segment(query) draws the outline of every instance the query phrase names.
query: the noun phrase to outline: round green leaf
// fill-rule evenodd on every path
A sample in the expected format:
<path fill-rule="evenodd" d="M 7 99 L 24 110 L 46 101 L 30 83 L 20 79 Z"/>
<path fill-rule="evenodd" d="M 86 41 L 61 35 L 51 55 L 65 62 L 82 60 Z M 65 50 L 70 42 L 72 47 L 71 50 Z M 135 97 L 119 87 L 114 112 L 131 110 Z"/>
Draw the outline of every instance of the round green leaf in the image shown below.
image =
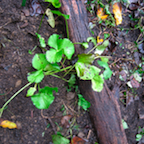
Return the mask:
<path fill-rule="evenodd" d="M 44 69 L 48 63 L 48 60 L 47 62 L 45 54 L 35 54 L 35 55 L 32 60 L 32 65 L 35 69 L 40 70 L 40 69 Z"/>
<path fill-rule="evenodd" d="M 46 58 L 48 62 L 53 63 L 60 62 L 62 58 L 63 51 L 62 50 L 58 51 L 56 51 L 56 50 L 51 48 L 51 49 L 46 52 Z"/>
<path fill-rule="evenodd" d="M 31 73 L 28 73 L 28 77 L 27 78 L 29 82 L 34 83 L 32 82 L 39 83 L 40 83 L 44 77 L 43 71 L 41 70 L 37 71 Z"/>
<path fill-rule="evenodd" d="M 69 39 L 65 38 L 61 41 L 61 42 L 59 46 L 60 49 L 64 49 L 64 53 L 67 57 L 68 59 L 72 59 L 71 58 L 75 51 L 74 46 L 74 45 Z"/>
<path fill-rule="evenodd" d="M 50 36 L 48 40 L 48 45 L 51 47 L 55 48 L 57 51 L 58 47 L 59 35 L 58 34 L 54 34 Z"/>
<path fill-rule="evenodd" d="M 57 88 L 53 88 L 49 87 L 46 86 L 46 87 L 42 89 L 41 88 L 39 92 L 31 97 L 31 99 L 34 105 L 39 109 L 48 109 L 51 104 L 54 100 L 53 91 L 56 91 L 56 93 L 58 89 Z"/>

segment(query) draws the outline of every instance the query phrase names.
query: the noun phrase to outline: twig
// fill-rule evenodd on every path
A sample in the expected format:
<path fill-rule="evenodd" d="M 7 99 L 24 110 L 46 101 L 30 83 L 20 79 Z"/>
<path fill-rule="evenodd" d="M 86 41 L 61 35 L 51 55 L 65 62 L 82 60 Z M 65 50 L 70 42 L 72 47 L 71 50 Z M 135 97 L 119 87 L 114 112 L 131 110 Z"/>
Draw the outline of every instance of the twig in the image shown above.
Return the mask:
<path fill-rule="evenodd" d="M 44 116 L 43 113 L 43 108 L 41 111 L 41 115 L 44 119 L 48 119 L 50 123 L 52 126 L 53 130 L 55 133 L 56 134 L 57 133 L 55 128 L 54 124 L 49 116 Z M 48 115 L 48 114 L 47 113 L 47 115 Z"/>

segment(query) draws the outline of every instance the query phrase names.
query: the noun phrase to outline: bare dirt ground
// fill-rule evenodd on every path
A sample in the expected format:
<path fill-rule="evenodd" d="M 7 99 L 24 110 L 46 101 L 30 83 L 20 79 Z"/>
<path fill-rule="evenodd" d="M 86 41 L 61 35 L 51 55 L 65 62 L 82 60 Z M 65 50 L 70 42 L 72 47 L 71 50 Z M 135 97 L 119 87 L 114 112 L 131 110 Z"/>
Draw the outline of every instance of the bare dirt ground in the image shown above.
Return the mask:
<path fill-rule="evenodd" d="M 44 110 L 43 114 L 51 119 L 54 125 L 54 128 L 47 118 L 43 117 L 41 109 L 40 111 L 32 104 L 31 99 L 26 97 L 27 88 L 21 92 L 8 106 L 4 112 L 2 118 L 21 123 L 22 128 L 13 130 L 0 128 L 0 144 L 51 144 L 52 140 L 51 135 L 53 135 L 55 130 L 60 132 L 65 136 L 69 136 L 70 132 L 68 128 L 62 127 L 61 122 L 64 113 L 73 115 L 73 119 L 76 119 L 72 128 L 72 136 L 81 134 L 84 138 L 88 138 L 90 144 L 95 144 L 96 140 L 96 135 L 91 123 L 88 112 L 86 112 L 78 108 L 77 101 L 77 95 L 69 99 L 69 94 L 66 89 L 66 83 L 59 79 L 51 77 L 47 77 L 42 83 L 41 87 L 47 85 L 58 87 L 59 90 L 57 94 L 55 92 L 55 100 L 48 110 Z M 33 49 L 38 43 L 38 41 L 35 34 L 39 27 L 42 15 L 36 16 L 30 16 L 29 11 L 30 2 L 28 0 L 25 7 L 21 7 L 21 0 L 0 0 L 0 107 L 18 90 L 23 86 L 28 83 L 27 78 L 27 73 L 33 70 L 31 64 L 32 59 L 35 53 L 39 53 L 43 52 L 38 46 L 31 56 L 28 51 Z M 142 57 L 144 56 L 133 43 L 139 37 L 140 33 L 139 29 L 127 31 L 120 31 L 120 28 L 127 28 L 131 27 L 132 23 L 129 18 L 127 13 L 124 14 L 122 26 L 108 30 L 111 35 L 111 39 L 110 39 L 112 46 L 109 47 L 105 54 L 113 57 L 110 60 L 110 67 L 114 74 L 123 70 L 128 70 L 130 75 L 132 75 L 131 71 L 137 70 L 139 64 L 143 62 Z M 130 79 L 127 75 L 126 81 L 121 81 L 119 103 L 121 107 L 122 117 L 128 124 L 129 128 L 125 130 L 129 144 L 136 144 L 136 135 L 138 132 L 138 127 L 143 128 L 144 122 L 144 85 L 142 80 L 137 88 L 129 88 L 126 83 Z M 63 37 L 65 37 L 65 27 L 63 19 L 56 17 L 56 26 L 54 29 L 50 27 L 45 19 L 44 19 L 39 33 L 47 40 L 50 35 L 54 33 L 60 34 Z M 106 82 L 112 90 L 115 76 L 113 74 L 112 79 Z M 99 33 L 100 27 L 98 25 L 93 28 L 95 38 Z M 45 3 L 41 2 L 41 7 L 46 8 Z M 91 22 L 92 16 L 89 12 L 88 15 Z M 66 109 L 61 111 L 63 105 Z M 116 46 L 115 42 L 116 40 L 118 43 Z M 143 49 L 144 51 L 144 44 L 142 44 Z M 123 10 L 126 10 L 125 6 Z M 142 71 L 144 71 L 143 67 Z"/>

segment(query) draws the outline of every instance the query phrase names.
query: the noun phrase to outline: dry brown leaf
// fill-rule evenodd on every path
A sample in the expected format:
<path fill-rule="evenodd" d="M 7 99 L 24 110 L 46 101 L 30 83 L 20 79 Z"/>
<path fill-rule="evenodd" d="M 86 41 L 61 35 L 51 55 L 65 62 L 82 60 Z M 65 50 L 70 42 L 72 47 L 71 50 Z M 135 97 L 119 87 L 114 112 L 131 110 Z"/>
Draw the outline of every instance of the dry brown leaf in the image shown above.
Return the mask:
<path fill-rule="evenodd" d="M 70 124 L 69 125 L 69 120 L 70 120 L 72 116 L 70 115 L 65 115 L 67 116 L 63 116 L 61 120 L 61 123 L 64 127 L 69 128 Z"/>
<path fill-rule="evenodd" d="M 85 144 L 86 141 L 79 137 L 75 136 L 75 138 L 74 136 L 70 144 Z"/>
<path fill-rule="evenodd" d="M 118 25 L 122 23 L 122 7 L 120 3 L 118 2 L 116 3 L 114 3 L 113 8 L 114 17 L 116 21 L 116 25 Z"/>
<path fill-rule="evenodd" d="M 109 15 L 105 15 L 104 12 L 103 8 L 100 7 L 97 11 L 97 15 L 100 19 L 105 20 L 108 16 Z"/>

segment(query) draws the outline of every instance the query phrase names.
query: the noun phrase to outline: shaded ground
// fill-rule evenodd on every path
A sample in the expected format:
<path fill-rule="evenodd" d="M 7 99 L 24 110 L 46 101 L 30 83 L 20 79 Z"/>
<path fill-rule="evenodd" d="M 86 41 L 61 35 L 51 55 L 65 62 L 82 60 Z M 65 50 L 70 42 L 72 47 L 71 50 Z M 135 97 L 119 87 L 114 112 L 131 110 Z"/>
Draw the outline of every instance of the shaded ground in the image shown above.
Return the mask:
<path fill-rule="evenodd" d="M 41 111 L 35 108 L 30 99 L 25 97 L 26 93 L 26 89 L 22 92 L 9 104 L 7 108 L 4 112 L 2 118 L 21 123 L 23 129 L 16 129 L 12 130 L 0 128 L 0 144 L 46 144 L 52 142 L 51 137 L 54 133 L 54 129 L 59 130 L 63 135 L 70 135 L 68 129 L 62 128 L 60 131 L 59 128 L 61 125 L 61 118 L 63 117 L 63 113 L 72 115 L 75 117 L 76 121 L 73 126 L 73 131 L 72 135 L 78 135 L 81 131 L 84 135 L 85 139 L 90 131 L 91 134 L 89 139 L 92 144 L 96 140 L 94 134 L 88 113 L 80 110 L 78 111 L 78 107 L 76 103 L 78 98 L 76 96 L 69 100 L 66 89 L 65 82 L 59 79 L 51 77 L 48 77 L 42 82 L 41 87 L 43 87 L 47 85 L 51 86 L 58 87 L 59 90 L 57 94 L 54 94 L 56 98 L 54 102 L 49 109 L 43 112 L 45 116 L 49 115 L 54 125 L 54 127 L 51 126 L 49 121 L 41 116 Z M 42 52 L 40 48 L 38 48 L 34 51 L 32 56 L 28 52 L 28 50 L 32 50 L 37 44 L 38 46 L 38 41 L 35 35 L 39 27 L 42 15 L 35 17 L 28 16 L 26 17 L 22 11 L 25 10 L 21 6 L 21 1 L 13 0 L 9 0 L 5 1 L 0 1 L 0 65 L 0 107 L 18 90 L 23 86 L 28 83 L 27 78 L 27 73 L 33 70 L 31 66 L 31 61 L 35 53 L 40 53 Z M 42 26 L 39 32 L 43 37 L 47 40 L 49 36 L 53 33 L 59 34 L 63 37 L 64 30 L 64 26 L 63 21 L 58 18 L 57 17 L 56 28 L 52 29 L 44 18 Z M 65 105 L 65 108 L 69 106 L 71 108 L 64 109 L 62 112 L 62 105 Z M 29 2 L 27 2 L 26 8 L 29 12 Z M 57 125 L 54 123 L 57 122 Z M 76 111 L 75 113 L 74 108 Z"/>
<path fill-rule="evenodd" d="M 79 135 L 81 131 L 85 138 L 89 137 L 89 143 L 92 144 L 96 143 L 96 138 L 88 113 L 78 109 L 76 96 L 71 99 L 68 98 L 66 89 L 65 82 L 59 79 L 51 77 L 48 77 L 42 82 L 41 87 L 46 85 L 58 87 L 59 91 L 58 94 L 54 94 L 56 98 L 54 102 L 49 109 L 43 112 L 45 116 L 49 116 L 52 120 L 54 127 L 51 126 L 49 120 L 41 116 L 41 111 L 35 108 L 30 99 L 25 97 L 27 89 L 20 93 L 8 106 L 4 112 L 2 118 L 10 120 L 14 122 L 20 122 L 22 126 L 22 129 L 16 129 L 12 130 L 0 128 L 0 143 L 3 144 L 47 144 L 52 142 L 51 137 L 54 133 L 54 129 L 61 132 L 64 136 Z M 21 7 L 21 1 L 13 0 L 2 0 L 0 3 L 0 70 L 0 107 L 18 90 L 27 83 L 27 73 L 33 70 L 31 66 L 31 61 L 35 53 L 40 53 L 43 51 L 38 47 L 31 56 L 28 52 L 29 48 L 31 50 L 39 43 L 35 36 L 35 32 L 37 32 L 42 16 L 33 17 L 28 14 L 28 16 L 24 16 L 24 8 Z M 114 45 L 113 47 L 109 47 L 105 54 L 113 57 L 110 60 L 110 67 L 114 73 L 111 79 L 107 82 L 110 88 L 113 89 L 113 82 L 115 78 L 114 74 L 124 69 L 124 70 L 128 69 L 128 71 L 138 69 L 138 65 L 143 61 L 141 59 L 143 55 L 140 51 L 133 51 L 138 49 L 132 43 L 136 41 L 140 33 L 140 30 L 130 31 L 120 31 L 120 27 L 130 28 L 131 23 L 127 13 L 123 18 L 123 24 L 118 28 L 113 28 L 109 30 L 111 37 L 110 39 Z M 130 129 L 126 129 L 126 133 L 129 144 L 136 144 L 135 138 L 138 131 L 138 126 L 143 127 L 144 123 L 144 109 L 143 98 L 144 94 L 143 87 L 143 80 L 138 88 L 131 89 L 126 84 L 129 78 L 129 75 L 126 82 L 121 81 L 120 92 L 120 104 L 123 118 L 127 123 Z M 39 32 L 46 40 L 52 33 L 57 33 L 64 37 L 64 23 L 62 19 L 56 17 L 56 28 L 52 29 L 47 23 L 46 19 L 43 20 L 42 26 Z M 73 115 L 73 120 L 76 120 L 72 129 L 73 131 L 71 135 L 67 129 L 60 130 L 61 122 L 60 122 L 64 112 Z M 96 25 L 93 29 L 95 38 L 99 33 L 100 27 Z M 69 110 L 61 111 L 61 110 L 63 104 Z M 26 8 L 29 12 L 29 2 L 27 2 Z M 89 13 L 90 22 L 92 19 Z M 118 45 L 115 45 L 115 41 L 117 41 Z M 45 7 L 44 3 L 40 4 Z"/>

